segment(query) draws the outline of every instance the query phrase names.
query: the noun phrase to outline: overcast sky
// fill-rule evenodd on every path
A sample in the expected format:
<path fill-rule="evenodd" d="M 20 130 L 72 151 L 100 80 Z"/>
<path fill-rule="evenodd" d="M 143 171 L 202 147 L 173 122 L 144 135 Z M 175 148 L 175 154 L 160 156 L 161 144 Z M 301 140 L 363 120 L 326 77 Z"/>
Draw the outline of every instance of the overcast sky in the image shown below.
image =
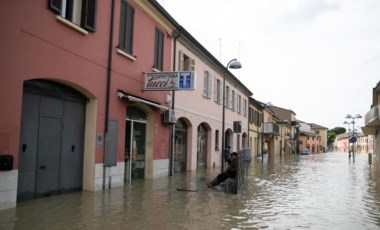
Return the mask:
<path fill-rule="evenodd" d="M 314 123 L 330 128 L 347 126 L 343 124 L 346 114 L 361 114 L 363 118 L 355 120 L 359 127 L 364 125 L 364 115 L 369 111 L 372 103 L 372 90 L 380 80 L 380 0 L 191 0 L 157 0 L 162 6 L 212 54 L 225 65 L 233 58 L 239 58 L 244 68 L 230 71 L 253 92 L 253 98 L 263 102 L 271 102 L 273 105 L 295 111 L 297 119 L 310 123 Z"/>

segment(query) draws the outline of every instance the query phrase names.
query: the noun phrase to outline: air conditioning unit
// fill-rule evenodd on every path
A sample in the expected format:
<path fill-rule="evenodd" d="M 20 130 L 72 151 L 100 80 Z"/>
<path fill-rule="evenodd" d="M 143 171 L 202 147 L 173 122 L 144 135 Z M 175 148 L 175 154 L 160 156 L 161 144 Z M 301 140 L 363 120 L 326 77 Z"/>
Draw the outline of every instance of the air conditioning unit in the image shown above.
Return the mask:
<path fill-rule="evenodd" d="M 168 110 L 170 109 L 164 111 L 164 122 L 167 123 L 173 124 L 176 123 L 175 111 L 173 110 Z"/>

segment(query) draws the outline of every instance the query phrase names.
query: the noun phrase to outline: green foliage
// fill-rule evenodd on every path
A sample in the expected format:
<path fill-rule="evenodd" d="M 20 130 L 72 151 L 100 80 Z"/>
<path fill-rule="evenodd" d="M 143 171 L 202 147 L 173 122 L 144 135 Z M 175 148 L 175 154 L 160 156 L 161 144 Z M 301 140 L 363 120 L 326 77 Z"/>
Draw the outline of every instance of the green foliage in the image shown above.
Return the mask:
<path fill-rule="evenodd" d="M 341 134 L 346 132 L 346 129 L 342 127 L 336 127 L 330 130 L 328 130 L 328 132 L 335 133 L 337 135 Z"/>
<path fill-rule="evenodd" d="M 334 142 L 337 135 L 347 132 L 345 131 L 347 130 L 343 127 L 335 127 L 335 128 L 328 130 L 327 134 L 328 136 L 328 141 L 327 139 L 328 146 L 331 146 Z"/>

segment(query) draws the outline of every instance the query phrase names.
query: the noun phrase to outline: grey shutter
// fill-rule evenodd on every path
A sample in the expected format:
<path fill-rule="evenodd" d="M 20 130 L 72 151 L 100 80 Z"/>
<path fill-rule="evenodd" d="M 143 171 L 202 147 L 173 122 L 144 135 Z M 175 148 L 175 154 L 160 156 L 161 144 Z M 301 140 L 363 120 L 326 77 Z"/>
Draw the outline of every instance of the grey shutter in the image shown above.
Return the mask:
<path fill-rule="evenodd" d="M 62 4 L 62 0 L 49 0 L 49 5 L 48 5 L 51 10 L 58 14 L 62 13 L 61 12 Z"/>
<path fill-rule="evenodd" d="M 157 28 L 155 30 L 155 38 L 154 53 L 154 63 L 153 67 L 158 69 L 158 60 L 159 50 L 158 46 L 159 38 L 159 32 Z"/>
<path fill-rule="evenodd" d="M 82 5 L 82 27 L 89 31 L 95 32 L 96 24 L 96 16 L 97 0 L 83 0 Z"/>
<path fill-rule="evenodd" d="M 131 54 L 133 54 L 133 39 L 134 21 L 134 8 L 133 8 L 128 4 L 127 3 L 126 14 L 126 51 Z"/>
<path fill-rule="evenodd" d="M 127 3 L 123 1 L 121 1 L 121 5 L 120 20 L 119 37 L 119 48 L 123 50 L 127 49 L 126 48 L 126 19 L 127 13 L 126 15 L 127 7 Z"/>
<path fill-rule="evenodd" d="M 154 61 L 154 67 L 160 70 L 162 70 L 163 58 L 163 33 L 157 28 L 156 27 L 155 34 L 155 44 Z"/>
<path fill-rule="evenodd" d="M 164 35 L 160 30 L 159 32 L 159 69 L 162 70 L 163 70 L 163 52 L 164 46 L 163 48 L 164 44 Z"/>

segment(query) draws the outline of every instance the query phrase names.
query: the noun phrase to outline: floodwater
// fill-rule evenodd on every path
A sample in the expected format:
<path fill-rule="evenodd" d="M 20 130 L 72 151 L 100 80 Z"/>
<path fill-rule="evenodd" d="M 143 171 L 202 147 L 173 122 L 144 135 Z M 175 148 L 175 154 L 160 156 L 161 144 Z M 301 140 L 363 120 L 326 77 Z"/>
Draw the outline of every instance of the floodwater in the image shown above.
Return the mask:
<path fill-rule="evenodd" d="M 153 180 L 137 180 L 126 186 L 98 192 L 79 192 L 49 197 L 18 203 L 17 208 L 0 211 L 0 229 L 134 229 L 138 230 L 149 229 L 197 229 L 354 229 L 380 229 L 380 164 L 369 167 L 367 154 L 356 155 L 355 163 L 348 160 L 347 153 L 328 153 L 305 156 L 289 156 L 272 160 L 264 159 L 263 164 L 260 159 L 254 159 L 250 164 L 247 171 L 247 176 L 239 195 L 225 194 L 222 186 L 211 190 L 205 185 L 205 181 L 214 177 L 221 169 L 217 168 L 205 172 L 176 174 L 172 177 Z"/>

